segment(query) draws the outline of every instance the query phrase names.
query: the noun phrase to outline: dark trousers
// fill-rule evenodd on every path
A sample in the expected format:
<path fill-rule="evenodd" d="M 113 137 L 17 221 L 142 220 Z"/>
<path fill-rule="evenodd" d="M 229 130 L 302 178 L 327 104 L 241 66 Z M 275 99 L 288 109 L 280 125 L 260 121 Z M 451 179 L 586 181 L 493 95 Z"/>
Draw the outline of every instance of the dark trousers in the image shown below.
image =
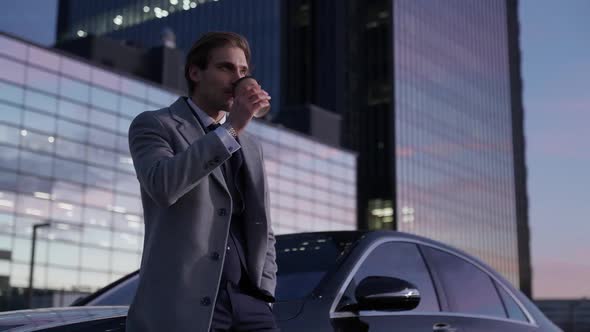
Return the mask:
<path fill-rule="evenodd" d="M 256 331 L 265 332 L 279 332 L 272 310 L 266 302 L 243 291 L 237 286 L 230 282 L 220 285 L 211 326 L 211 332 L 252 332 Z"/>

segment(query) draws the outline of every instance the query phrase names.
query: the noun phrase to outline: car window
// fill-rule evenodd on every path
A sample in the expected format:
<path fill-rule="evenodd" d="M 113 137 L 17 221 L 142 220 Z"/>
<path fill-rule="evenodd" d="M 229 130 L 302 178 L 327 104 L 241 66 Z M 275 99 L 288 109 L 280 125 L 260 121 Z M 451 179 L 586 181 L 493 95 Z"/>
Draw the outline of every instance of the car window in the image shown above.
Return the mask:
<path fill-rule="evenodd" d="M 500 293 L 502 300 L 507 312 L 510 319 L 518 320 L 519 321 L 528 322 L 528 320 L 518 305 L 514 300 L 503 287 L 495 283 L 499 293 Z"/>
<path fill-rule="evenodd" d="M 363 234 L 356 232 L 332 232 L 330 233 L 313 233 L 293 234 L 277 236 L 276 251 L 278 269 L 277 276 L 277 284 L 275 295 L 277 301 L 287 301 L 304 298 L 312 292 L 326 275 L 336 267 L 346 248 L 357 240 Z"/>
<path fill-rule="evenodd" d="M 417 246 L 413 243 L 401 242 L 387 242 L 376 247 L 366 258 L 363 262 L 347 287 L 338 307 L 353 303 L 355 302 L 354 292 L 357 285 L 365 278 L 369 276 L 379 276 L 392 277 L 404 280 L 411 283 L 417 287 L 421 297 L 419 305 L 412 311 L 439 311 L 439 306 L 437 297 L 432 282 L 431 278 Z"/>
<path fill-rule="evenodd" d="M 439 278 L 441 282 L 450 307 L 451 311 L 468 314 L 485 315 L 499 317 L 507 317 L 499 295 L 490 277 L 484 272 L 477 267 L 463 259 L 455 255 L 436 249 L 427 246 L 423 246 L 423 251 L 427 259 L 433 270 L 433 274 Z"/>
<path fill-rule="evenodd" d="M 132 300 L 135 295 L 138 285 L 139 280 L 138 275 L 134 275 L 136 276 L 131 277 L 105 292 L 105 293 L 98 296 L 84 305 L 94 305 L 98 306 L 107 305 L 130 305 Z"/>

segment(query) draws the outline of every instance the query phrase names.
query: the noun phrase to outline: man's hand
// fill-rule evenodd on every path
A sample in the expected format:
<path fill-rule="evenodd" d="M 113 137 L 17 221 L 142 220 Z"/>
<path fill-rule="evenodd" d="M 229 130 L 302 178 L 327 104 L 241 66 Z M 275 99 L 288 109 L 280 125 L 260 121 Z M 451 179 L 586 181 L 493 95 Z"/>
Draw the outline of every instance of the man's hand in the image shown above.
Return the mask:
<path fill-rule="evenodd" d="M 265 107 L 270 106 L 270 100 L 271 98 L 267 92 L 261 89 L 261 86 L 253 79 L 248 79 L 244 82 L 240 82 L 238 87 L 236 87 L 235 92 L 234 101 L 229 113 L 228 120 L 230 125 L 240 134 L 248 124 L 256 112 Z"/>

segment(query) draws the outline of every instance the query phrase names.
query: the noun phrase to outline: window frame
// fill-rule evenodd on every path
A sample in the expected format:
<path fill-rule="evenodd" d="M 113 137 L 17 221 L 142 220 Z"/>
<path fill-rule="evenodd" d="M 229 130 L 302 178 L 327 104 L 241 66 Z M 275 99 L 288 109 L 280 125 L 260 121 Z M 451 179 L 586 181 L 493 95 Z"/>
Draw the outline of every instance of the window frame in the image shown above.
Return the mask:
<path fill-rule="evenodd" d="M 330 307 L 329 314 L 330 319 L 369 316 L 396 316 L 412 314 L 413 315 L 438 315 L 445 314 L 442 307 L 441 298 L 437 288 L 429 266 L 421 250 L 421 242 L 411 238 L 397 237 L 383 237 L 375 240 L 367 247 L 348 273 L 341 285 L 338 287 L 338 291 Z M 384 244 L 402 242 L 416 245 L 419 252 L 423 260 L 434 290 L 439 306 L 439 311 L 420 311 L 382 312 L 367 312 L 362 314 L 357 314 L 350 312 L 340 312 L 336 310 L 342 298 L 355 275 L 360 268 L 365 262 L 368 257 L 379 247 Z"/>
<path fill-rule="evenodd" d="M 337 289 L 337 293 L 330 307 L 329 314 L 330 319 L 369 316 L 402 316 L 406 315 L 419 316 L 449 316 L 475 318 L 502 321 L 529 326 L 538 327 L 537 323 L 526 307 L 513 293 L 505 283 L 481 263 L 461 252 L 438 244 L 416 238 L 398 236 L 383 237 L 376 239 L 368 246 L 354 265 L 342 283 Z M 350 282 L 359 268 L 371 252 L 377 247 L 385 242 L 409 242 L 417 245 L 424 258 L 428 270 L 431 276 L 435 290 L 441 308 L 439 312 L 387 312 L 365 313 L 361 315 L 349 312 L 337 312 L 336 309 Z M 490 277 L 496 287 L 502 287 L 506 292 L 518 306 L 528 320 L 526 322 L 509 318 L 458 313 L 449 311 L 446 296 L 440 286 L 440 281 L 436 276 L 428 259 L 423 253 L 424 246 L 442 251 L 460 258 L 477 267 Z"/>
<path fill-rule="evenodd" d="M 430 243 L 423 242 L 420 244 L 422 252 L 424 247 L 441 251 L 462 260 L 478 269 L 489 278 L 503 307 L 506 317 L 502 317 L 480 314 L 476 314 L 451 311 L 448 302 L 448 297 L 436 270 L 433 266 L 428 255 L 424 254 L 426 262 L 431 273 L 435 286 L 440 297 L 441 305 L 441 313 L 451 316 L 465 317 L 474 318 L 505 321 L 513 323 L 523 324 L 529 326 L 538 326 L 535 320 L 526 307 L 513 293 L 506 285 L 504 281 L 499 278 L 485 266 L 476 260 L 458 251 L 452 250 Z M 510 318 L 506 306 L 505 301 L 499 291 L 500 286 L 518 307 L 526 318 L 526 321 Z"/>

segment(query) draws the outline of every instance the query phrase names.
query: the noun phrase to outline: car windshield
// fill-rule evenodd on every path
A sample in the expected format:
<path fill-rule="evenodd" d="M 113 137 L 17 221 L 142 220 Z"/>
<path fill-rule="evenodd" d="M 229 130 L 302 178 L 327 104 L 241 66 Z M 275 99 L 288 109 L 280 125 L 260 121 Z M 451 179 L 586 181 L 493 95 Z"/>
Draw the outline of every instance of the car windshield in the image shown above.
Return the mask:
<path fill-rule="evenodd" d="M 363 234 L 359 232 L 326 232 L 324 233 L 308 233 L 281 235 L 277 236 L 276 249 L 278 270 L 277 275 L 277 285 L 275 296 L 277 301 L 289 301 L 303 298 L 310 294 L 318 285 L 322 278 L 336 267 L 342 254 L 347 247 L 358 239 Z M 137 275 L 127 277 L 116 284 L 74 304 L 77 305 L 129 305 L 136 291 L 138 284 L 138 279 Z"/>
<path fill-rule="evenodd" d="M 336 267 L 338 263 L 338 259 L 347 247 L 358 239 L 363 234 L 359 232 L 327 232 L 325 233 L 312 233 L 294 234 L 277 236 L 276 248 L 278 269 L 277 276 L 277 286 L 275 294 L 277 301 L 287 301 L 304 298 L 314 290 L 325 275 Z"/>

